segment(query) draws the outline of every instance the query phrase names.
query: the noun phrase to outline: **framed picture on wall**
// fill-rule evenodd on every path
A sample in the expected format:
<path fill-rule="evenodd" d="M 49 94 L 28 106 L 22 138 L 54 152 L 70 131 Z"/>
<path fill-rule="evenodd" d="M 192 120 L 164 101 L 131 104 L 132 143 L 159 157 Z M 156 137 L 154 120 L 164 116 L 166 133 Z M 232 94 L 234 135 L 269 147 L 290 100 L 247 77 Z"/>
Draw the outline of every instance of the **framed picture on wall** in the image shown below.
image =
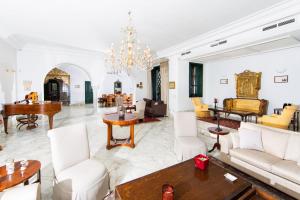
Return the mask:
<path fill-rule="evenodd" d="M 220 84 L 228 84 L 228 79 L 220 79 Z"/>
<path fill-rule="evenodd" d="M 175 82 L 174 81 L 170 81 L 169 84 L 169 89 L 175 89 Z"/>
<path fill-rule="evenodd" d="M 288 75 L 284 75 L 282 76 L 274 76 L 274 83 L 288 83 Z"/>

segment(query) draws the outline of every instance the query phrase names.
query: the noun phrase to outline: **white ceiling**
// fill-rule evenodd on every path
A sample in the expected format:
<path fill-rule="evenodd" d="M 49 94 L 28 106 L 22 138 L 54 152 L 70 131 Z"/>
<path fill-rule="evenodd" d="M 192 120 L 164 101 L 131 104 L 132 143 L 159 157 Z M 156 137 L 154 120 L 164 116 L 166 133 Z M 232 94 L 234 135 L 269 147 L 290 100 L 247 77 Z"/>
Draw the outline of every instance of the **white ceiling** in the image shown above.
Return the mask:
<path fill-rule="evenodd" d="M 133 21 L 137 30 L 139 39 L 143 42 L 148 44 L 155 51 L 163 49 L 205 33 L 275 4 L 283 0 L 105 0 L 0 0 L 0 29 L 8 35 L 14 35 L 16 40 L 24 45 L 27 43 L 37 43 L 58 44 L 76 47 L 85 49 L 102 51 L 110 47 L 111 42 L 115 43 L 121 39 L 121 34 L 120 29 L 127 24 L 127 13 L 130 9 L 133 13 Z"/>

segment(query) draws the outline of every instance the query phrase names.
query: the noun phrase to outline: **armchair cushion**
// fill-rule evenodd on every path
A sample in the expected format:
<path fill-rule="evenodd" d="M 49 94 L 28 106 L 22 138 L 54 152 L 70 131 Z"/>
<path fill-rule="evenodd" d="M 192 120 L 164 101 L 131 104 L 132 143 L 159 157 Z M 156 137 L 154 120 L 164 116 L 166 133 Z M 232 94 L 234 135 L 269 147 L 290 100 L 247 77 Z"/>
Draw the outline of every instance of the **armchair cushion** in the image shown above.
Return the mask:
<path fill-rule="evenodd" d="M 175 113 L 174 118 L 174 127 L 175 135 L 176 137 L 185 136 L 192 136 L 196 137 L 197 135 L 197 120 L 194 112 L 178 112 L 180 113 Z"/>
<path fill-rule="evenodd" d="M 54 185 L 54 189 L 53 193 L 55 199 L 63 199 L 71 197 L 76 197 L 76 199 L 84 200 L 85 199 L 94 199 L 95 196 L 97 199 L 101 199 L 106 196 L 109 190 L 109 183 L 108 185 L 109 180 L 108 173 L 104 165 L 98 161 L 89 159 L 84 161 L 65 170 L 60 173 L 56 176 L 56 184 Z"/>
<path fill-rule="evenodd" d="M 86 132 L 87 132 L 85 124 L 81 123 L 83 124 L 78 124 L 62 127 L 55 129 L 49 130 L 48 135 L 51 141 L 51 147 L 53 166 L 55 174 L 59 174 L 63 170 L 85 160 L 89 159 L 90 155 L 88 140 Z M 72 141 L 69 139 L 72 138 Z"/>
<path fill-rule="evenodd" d="M 40 184 L 36 183 L 34 184 L 32 184 L 24 186 L 18 186 L 5 190 L 2 195 L 1 200 L 20 200 L 18 199 L 27 200 L 40 200 L 41 193 L 40 190 Z"/>

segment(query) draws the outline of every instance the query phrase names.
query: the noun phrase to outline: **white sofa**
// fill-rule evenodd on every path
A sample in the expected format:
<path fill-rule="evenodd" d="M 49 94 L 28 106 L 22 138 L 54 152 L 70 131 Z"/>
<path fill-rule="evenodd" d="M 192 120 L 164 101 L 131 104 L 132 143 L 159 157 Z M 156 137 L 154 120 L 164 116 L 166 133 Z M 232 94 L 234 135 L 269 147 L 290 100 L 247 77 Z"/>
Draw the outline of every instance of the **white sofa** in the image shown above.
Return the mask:
<path fill-rule="evenodd" d="M 221 148 L 222 152 L 230 155 L 230 160 L 234 163 L 255 173 L 267 179 L 271 185 L 282 187 L 291 191 L 290 195 L 300 198 L 300 134 L 292 131 L 269 127 L 257 124 L 242 122 L 238 132 L 233 132 L 226 136 L 220 138 Z M 263 148 L 261 151 L 250 149 L 240 148 L 240 133 L 246 129 L 257 132 L 261 132 L 261 140 Z"/>

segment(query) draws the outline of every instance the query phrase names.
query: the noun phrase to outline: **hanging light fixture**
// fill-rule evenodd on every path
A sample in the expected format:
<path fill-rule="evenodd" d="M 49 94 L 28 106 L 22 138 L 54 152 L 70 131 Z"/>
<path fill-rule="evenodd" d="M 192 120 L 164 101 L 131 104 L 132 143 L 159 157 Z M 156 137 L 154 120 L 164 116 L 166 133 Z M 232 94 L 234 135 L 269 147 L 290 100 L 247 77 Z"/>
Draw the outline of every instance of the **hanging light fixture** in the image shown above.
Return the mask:
<path fill-rule="evenodd" d="M 123 39 L 121 42 L 118 54 L 114 47 L 114 44 L 111 45 L 111 47 L 106 56 L 105 62 L 108 69 L 108 74 L 118 74 L 124 72 L 128 74 L 133 70 L 148 70 L 152 69 L 153 59 L 150 48 L 148 46 L 144 49 L 142 49 L 139 42 L 136 37 L 137 34 L 135 29 L 132 24 L 131 12 L 129 10 L 128 14 L 129 18 L 129 23 L 122 31 L 124 34 Z"/>

